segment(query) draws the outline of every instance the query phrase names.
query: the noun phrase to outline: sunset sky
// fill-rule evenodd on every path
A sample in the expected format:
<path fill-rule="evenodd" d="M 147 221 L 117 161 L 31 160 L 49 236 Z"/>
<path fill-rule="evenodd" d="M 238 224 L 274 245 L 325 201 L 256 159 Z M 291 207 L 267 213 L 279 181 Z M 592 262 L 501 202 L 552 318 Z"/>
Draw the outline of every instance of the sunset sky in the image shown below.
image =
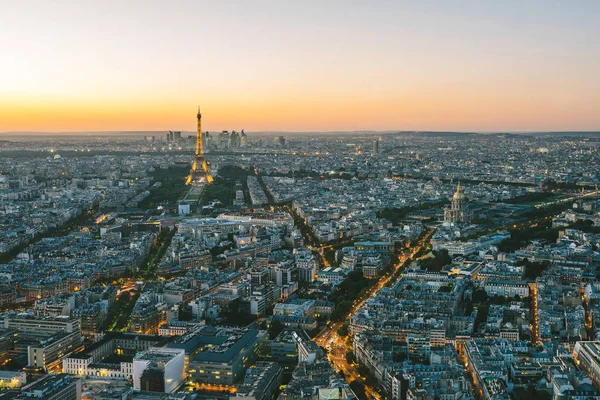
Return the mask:
<path fill-rule="evenodd" d="M 0 0 L 0 131 L 194 130 L 197 104 L 203 109 L 203 126 L 206 130 L 243 129 L 250 131 L 413 130 L 524 131 L 565 130 L 600 130 L 600 1 L 521 0 L 371 1 L 256 1 L 151 1 Z"/>

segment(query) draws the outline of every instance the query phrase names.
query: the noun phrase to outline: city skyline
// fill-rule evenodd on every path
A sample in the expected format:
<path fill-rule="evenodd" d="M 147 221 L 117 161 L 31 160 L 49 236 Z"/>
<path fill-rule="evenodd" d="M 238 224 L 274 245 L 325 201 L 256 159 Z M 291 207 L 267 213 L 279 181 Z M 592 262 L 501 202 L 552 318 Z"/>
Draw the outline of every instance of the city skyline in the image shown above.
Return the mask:
<path fill-rule="evenodd" d="M 6 7 L 5 35 L 0 35 L 0 45 L 11 58 L 0 66 L 0 132 L 65 132 L 195 130 L 190 112 L 199 102 L 207 116 L 204 129 L 211 131 L 234 128 L 265 132 L 372 131 L 463 131 L 486 132 L 593 131 L 599 129 L 600 83 L 594 72 L 600 69 L 598 13 L 600 4 L 590 1 L 576 3 L 531 1 L 509 4 L 451 2 L 350 4 L 309 2 L 300 6 L 270 2 L 219 4 L 183 1 L 174 6 L 129 2 L 123 5 L 113 1 L 100 9 L 88 2 L 74 8 L 74 3 L 49 4 L 34 1 Z"/>
<path fill-rule="evenodd" d="M 600 400 L 600 6 L 600 1 L 528 0 L 515 1 L 447 0 L 303 1 L 114 0 L 0 1 L 0 193 L 0 392 L 3 399 L 118 400 L 436 400 Z"/>

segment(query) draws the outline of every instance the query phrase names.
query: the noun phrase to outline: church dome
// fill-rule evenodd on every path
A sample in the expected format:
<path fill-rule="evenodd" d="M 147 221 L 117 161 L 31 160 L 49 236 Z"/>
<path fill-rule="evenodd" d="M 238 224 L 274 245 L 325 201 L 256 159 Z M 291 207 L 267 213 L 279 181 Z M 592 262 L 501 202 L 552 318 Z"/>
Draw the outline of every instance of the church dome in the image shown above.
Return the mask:
<path fill-rule="evenodd" d="M 457 189 L 453 197 L 453 200 L 464 200 L 465 198 L 465 197 L 461 190 L 461 186 L 462 185 L 458 184 Z"/>

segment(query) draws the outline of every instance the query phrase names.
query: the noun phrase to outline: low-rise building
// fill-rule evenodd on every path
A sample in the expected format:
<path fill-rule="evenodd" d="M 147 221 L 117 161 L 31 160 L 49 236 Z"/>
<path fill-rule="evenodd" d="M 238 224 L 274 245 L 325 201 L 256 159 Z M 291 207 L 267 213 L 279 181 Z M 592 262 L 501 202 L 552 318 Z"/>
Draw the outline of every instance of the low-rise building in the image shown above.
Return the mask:
<path fill-rule="evenodd" d="M 595 387 L 600 390 L 600 342 L 584 341 L 580 341 L 575 344 L 573 354 L 576 365 L 584 371 L 590 376 Z"/>
<path fill-rule="evenodd" d="M 326 284 L 330 284 L 337 285 L 343 281 L 346 277 L 346 275 L 350 272 L 349 269 L 338 267 L 327 267 L 318 273 L 318 280 Z"/>
<path fill-rule="evenodd" d="M 257 357 L 256 350 L 258 342 L 263 338 L 265 333 L 254 329 L 219 327 L 206 326 L 197 332 L 196 345 L 199 349 L 194 358 L 190 360 L 189 373 L 191 381 L 197 384 L 216 384 L 231 385 L 240 381 L 243 377 L 246 369 L 254 363 Z"/>
<path fill-rule="evenodd" d="M 230 400 L 267 400 L 272 398 L 273 394 L 277 389 L 281 381 L 282 368 L 277 363 L 271 362 L 265 362 L 259 361 L 252 367 L 247 370 L 242 384 L 238 386 L 236 394 Z"/>
<path fill-rule="evenodd" d="M 25 371 L 0 371 L 0 389 L 16 389 L 21 387 L 26 384 L 27 378 Z"/>
<path fill-rule="evenodd" d="M 133 382 L 134 390 L 138 390 L 169 393 L 176 391 L 183 383 L 185 379 L 185 353 L 183 349 L 169 348 L 151 348 L 133 357 Z"/>
<path fill-rule="evenodd" d="M 517 296 L 521 297 L 521 298 L 529 296 L 529 284 L 524 281 L 511 281 L 490 279 L 485 281 L 484 289 L 489 296 L 498 296 L 511 298 Z"/>
<path fill-rule="evenodd" d="M 48 375 L 41 379 L 22 388 L 21 394 L 14 398 L 19 400 L 30 399 L 34 398 L 44 400 L 78 400 L 82 398 L 81 383 L 80 379 L 72 377 L 67 374 L 55 374 L 51 375 Z"/>
<path fill-rule="evenodd" d="M 98 341 L 88 346 L 82 351 L 70 355 L 62 359 L 62 368 L 64 373 L 80 376 L 88 376 L 101 377 L 104 379 L 133 379 L 133 359 L 136 354 L 146 350 L 154 346 L 159 346 L 166 343 L 167 338 L 153 335 L 142 335 L 130 333 L 118 332 L 111 332 L 106 334 Z"/>

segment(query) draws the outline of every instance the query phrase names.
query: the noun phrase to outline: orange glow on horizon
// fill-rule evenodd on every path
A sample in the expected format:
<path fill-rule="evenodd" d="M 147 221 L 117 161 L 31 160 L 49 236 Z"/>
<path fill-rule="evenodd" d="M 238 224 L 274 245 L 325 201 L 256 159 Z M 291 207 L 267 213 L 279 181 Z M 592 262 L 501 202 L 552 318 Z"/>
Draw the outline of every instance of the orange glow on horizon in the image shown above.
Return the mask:
<path fill-rule="evenodd" d="M 346 2 L 340 0 L 272 3 L 268 2 L 211 2 L 193 1 L 136 3 L 111 0 L 100 5 L 91 2 L 30 0 L 26 5 L 16 1 L 3 8 L 0 46 L 5 57 L 0 65 L 0 132 L 195 131 L 196 106 L 202 105 L 204 131 L 230 130 L 296 132 L 383 130 L 521 131 L 600 130 L 600 82 L 599 23 L 600 2 L 586 2 L 585 6 L 562 2 L 545 3 L 541 14 L 539 0 L 526 0 L 509 4 L 502 2 Z"/>
<path fill-rule="evenodd" d="M 416 93 L 402 97 L 380 96 L 342 98 L 319 96 L 303 98 L 285 98 L 277 96 L 242 103 L 237 97 L 230 100 L 209 98 L 203 104 L 204 130 L 213 131 L 244 129 L 248 132 L 257 131 L 289 131 L 293 132 L 312 131 L 395 130 L 464 130 L 483 131 L 506 130 L 522 131 L 551 130 L 592 130 L 594 126 L 600 127 L 600 118 L 593 109 L 592 104 L 577 106 L 571 101 L 562 99 L 547 102 L 544 109 L 529 107 L 532 100 L 519 96 L 493 96 L 466 90 L 450 99 L 437 93 Z M 187 102 L 160 98 L 117 102 L 106 99 L 93 99 L 89 101 L 70 99 L 58 102 L 23 99 L 9 102 L 0 100 L 0 132 L 21 131 L 41 132 L 148 131 L 181 130 L 194 133 L 195 120 L 194 108 L 197 101 L 191 99 Z M 598 122 L 590 124 L 590 118 Z"/>

